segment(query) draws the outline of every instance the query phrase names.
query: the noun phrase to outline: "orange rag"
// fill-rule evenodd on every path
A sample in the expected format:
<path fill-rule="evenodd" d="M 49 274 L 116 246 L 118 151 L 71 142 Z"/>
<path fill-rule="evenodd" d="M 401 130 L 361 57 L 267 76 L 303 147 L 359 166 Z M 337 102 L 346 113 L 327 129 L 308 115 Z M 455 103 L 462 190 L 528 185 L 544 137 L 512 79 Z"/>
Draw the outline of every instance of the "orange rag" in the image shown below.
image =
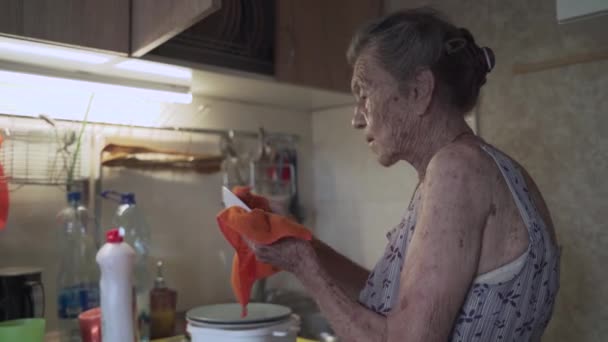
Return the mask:
<path fill-rule="evenodd" d="M 231 283 L 236 297 L 243 308 L 243 317 L 247 315 L 247 305 L 250 299 L 251 290 L 256 280 L 265 278 L 281 270 L 270 265 L 257 261 L 254 253 L 249 246 L 246 239 L 257 244 L 269 245 L 287 237 L 297 238 L 310 241 L 312 237 L 311 232 L 305 227 L 285 217 L 271 213 L 268 201 L 264 198 L 252 194 L 249 187 L 237 187 L 232 191 L 253 210 L 249 212 L 242 208 L 232 207 L 225 209 L 217 215 L 217 219 L 220 229 L 227 240 L 234 248 L 236 252 L 233 259 Z"/>
<path fill-rule="evenodd" d="M 8 187 L 4 173 L 2 165 L 0 165 L 0 230 L 4 229 L 8 218 L 9 202 L 9 194 Z M 3 140 L 2 134 L 0 137 L 0 147 L 1 147 Z"/>

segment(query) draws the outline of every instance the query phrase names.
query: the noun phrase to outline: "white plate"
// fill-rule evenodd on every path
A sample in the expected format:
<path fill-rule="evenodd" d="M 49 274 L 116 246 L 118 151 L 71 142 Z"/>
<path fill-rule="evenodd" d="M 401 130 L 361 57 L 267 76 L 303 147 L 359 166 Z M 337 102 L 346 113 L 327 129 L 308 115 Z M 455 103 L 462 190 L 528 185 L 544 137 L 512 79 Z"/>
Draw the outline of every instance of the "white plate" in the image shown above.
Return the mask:
<path fill-rule="evenodd" d="M 216 323 L 205 323 L 193 320 L 187 319 L 187 323 L 192 326 L 199 328 L 216 329 L 232 330 L 253 329 L 258 329 L 278 325 L 286 322 L 295 320 L 297 323 L 300 320 L 292 315 L 288 318 L 276 321 L 272 321 L 257 323 L 240 323 L 236 324 Z"/>
<path fill-rule="evenodd" d="M 240 207 L 246 210 L 247 211 L 251 211 L 251 209 L 232 192 L 226 187 L 222 187 L 222 195 L 224 204 L 227 208 L 230 207 L 235 206 Z"/>
<path fill-rule="evenodd" d="M 231 303 L 229 304 L 223 304 L 204 306 L 192 309 L 186 313 L 187 320 L 196 323 L 233 325 L 248 324 L 255 324 L 271 322 L 276 322 L 288 318 L 293 312 L 287 307 L 273 304 L 261 303 L 250 303 L 248 306 L 248 315 L 245 317 L 241 317 L 242 311 L 241 305 L 237 303 Z"/>

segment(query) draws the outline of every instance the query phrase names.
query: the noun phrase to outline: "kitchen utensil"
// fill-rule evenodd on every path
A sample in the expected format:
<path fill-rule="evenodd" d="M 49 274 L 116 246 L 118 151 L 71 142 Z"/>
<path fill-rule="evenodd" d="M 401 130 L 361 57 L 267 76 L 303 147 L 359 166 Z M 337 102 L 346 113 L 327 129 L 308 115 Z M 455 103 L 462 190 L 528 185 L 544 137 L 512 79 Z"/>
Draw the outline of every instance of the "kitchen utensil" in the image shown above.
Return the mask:
<path fill-rule="evenodd" d="M 235 302 L 229 304 L 211 305 L 192 309 L 187 314 L 188 325 L 187 329 L 192 338 L 192 342 L 201 342 L 205 341 L 224 342 L 295 342 L 299 331 L 300 320 L 297 316 L 291 314 L 291 309 L 278 305 L 262 303 L 253 303 L 249 305 L 249 314 L 246 318 L 241 317 L 241 306 Z"/>
<path fill-rule="evenodd" d="M 44 288 L 41 279 L 42 271 L 40 268 L 28 267 L 10 267 L 0 269 L 0 321 L 5 321 L 26 318 L 40 318 L 44 316 Z"/>
<path fill-rule="evenodd" d="M 209 341 L 218 342 L 296 342 L 299 329 L 298 319 L 294 315 L 291 318 L 274 323 L 274 324 L 242 329 L 231 327 L 201 327 L 188 323 L 187 330 L 191 337 L 191 342 L 205 342 Z"/>
<path fill-rule="evenodd" d="M 236 186 L 245 186 L 249 184 L 249 162 L 243 159 L 243 156 L 238 154 L 236 144 L 234 138 L 234 132 L 232 131 L 227 135 L 222 137 L 220 141 L 220 149 L 224 159 L 222 163 L 223 179 L 223 185 L 231 189 Z"/>
<path fill-rule="evenodd" d="M 69 174 L 72 174 L 71 180 L 82 180 L 88 173 L 88 163 L 84 163 L 82 159 L 86 157 L 86 149 L 76 149 L 77 143 L 77 137 L 74 130 L 54 127 L 50 129 L 27 129 L 19 128 L 11 130 L 10 136 L 5 135 L 0 152 L 0 162 L 4 169 L 4 176 L 7 183 L 12 186 L 33 184 L 40 185 L 64 185 L 68 183 Z"/>
<path fill-rule="evenodd" d="M 41 318 L 31 318 L 29 319 L 23 319 L 0 322 L 0 341 L 31 342 L 43 342 L 45 327 L 45 320 Z"/>
<path fill-rule="evenodd" d="M 240 207 L 246 210 L 246 211 L 250 211 L 252 210 L 229 189 L 225 187 L 222 187 L 222 192 L 223 202 L 226 208 L 234 206 Z"/>

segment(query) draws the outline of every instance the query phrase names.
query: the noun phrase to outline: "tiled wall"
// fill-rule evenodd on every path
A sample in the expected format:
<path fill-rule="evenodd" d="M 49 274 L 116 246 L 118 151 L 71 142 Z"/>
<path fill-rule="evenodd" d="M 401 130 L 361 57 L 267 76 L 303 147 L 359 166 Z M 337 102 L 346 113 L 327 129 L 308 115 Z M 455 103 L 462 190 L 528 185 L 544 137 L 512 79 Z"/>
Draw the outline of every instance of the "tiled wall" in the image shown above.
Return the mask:
<path fill-rule="evenodd" d="M 220 188 L 222 181 L 220 174 L 200 175 L 189 173 L 122 171 L 105 168 L 103 175 L 103 187 L 136 192 L 140 206 L 145 213 L 152 232 L 151 258 L 165 260 L 166 276 L 169 285 L 178 290 L 178 310 L 184 310 L 197 305 L 229 301 L 233 300 L 229 279 L 232 251 L 221 235 L 216 225 L 215 216 L 221 208 Z M 7 228 L 0 232 L 0 266 L 28 265 L 43 267 L 43 278 L 46 289 L 47 316 L 51 330 L 56 326 L 56 274 L 59 253 L 56 240 L 57 224 L 54 216 L 65 204 L 65 193 L 59 187 L 25 186 L 11 193 L 11 208 Z M 262 125 L 267 131 L 292 133 L 299 136 L 299 175 L 302 205 L 306 208 L 311 208 L 311 122 L 310 113 L 199 98 L 195 98 L 192 105 L 170 105 L 161 110 L 162 117 L 152 121 L 170 125 L 255 131 Z M 98 133 L 126 138 L 158 139 L 163 133 L 125 129 L 118 130 L 95 127 Z M 104 227 L 109 224 L 114 208 L 113 203 L 103 202 L 103 219 Z M 176 140 L 171 144 L 173 148 L 191 144 L 189 135 L 176 135 Z M 274 281 L 280 283 L 288 283 L 292 280 L 284 277 Z M 194 147 L 202 147 L 201 143 L 193 142 Z M 3 125 L 12 125 L 11 121 L 3 121 Z"/>

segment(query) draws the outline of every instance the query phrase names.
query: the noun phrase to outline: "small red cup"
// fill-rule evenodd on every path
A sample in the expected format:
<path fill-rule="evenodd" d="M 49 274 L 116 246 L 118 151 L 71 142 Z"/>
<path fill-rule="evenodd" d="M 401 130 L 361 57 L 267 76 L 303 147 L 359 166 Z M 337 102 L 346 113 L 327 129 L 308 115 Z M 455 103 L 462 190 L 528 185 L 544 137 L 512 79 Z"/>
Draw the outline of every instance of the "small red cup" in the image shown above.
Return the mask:
<path fill-rule="evenodd" d="M 83 342 L 102 342 L 101 330 L 101 310 L 98 306 L 97 308 L 91 309 L 82 313 L 78 316 L 81 335 Z"/>

